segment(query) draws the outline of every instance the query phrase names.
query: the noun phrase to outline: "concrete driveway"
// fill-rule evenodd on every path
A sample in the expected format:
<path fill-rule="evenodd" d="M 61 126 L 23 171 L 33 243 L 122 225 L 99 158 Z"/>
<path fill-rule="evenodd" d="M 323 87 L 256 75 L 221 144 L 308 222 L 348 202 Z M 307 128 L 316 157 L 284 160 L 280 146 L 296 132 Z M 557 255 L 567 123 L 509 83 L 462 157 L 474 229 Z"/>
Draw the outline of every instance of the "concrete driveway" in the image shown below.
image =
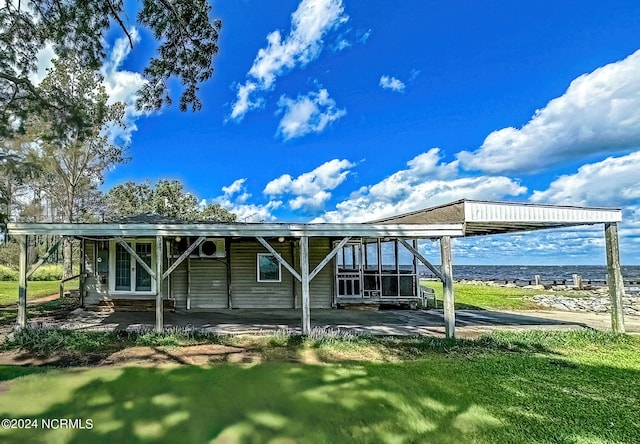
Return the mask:
<path fill-rule="evenodd" d="M 442 310 L 391 310 L 369 311 L 315 309 L 310 311 L 312 328 L 328 328 L 377 335 L 415 335 L 444 336 L 444 322 Z M 221 309 L 212 311 L 164 312 L 165 329 L 191 328 L 221 334 L 260 333 L 282 330 L 301 332 L 301 310 L 285 309 L 233 309 Z M 503 312 L 484 310 L 458 310 L 456 314 L 457 337 L 471 337 L 494 330 L 561 329 L 591 328 L 610 331 L 610 314 L 600 314 L 550 311 Z M 116 329 L 127 330 L 153 327 L 155 323 L 155 314 L 151 312 L 119 312 L 105 313 L 76 309 L 64 323 L 65 328 L 80 329 Z M 625 317 L 627 332 L 640 333 L 640 317 L 629 316 Z"/>

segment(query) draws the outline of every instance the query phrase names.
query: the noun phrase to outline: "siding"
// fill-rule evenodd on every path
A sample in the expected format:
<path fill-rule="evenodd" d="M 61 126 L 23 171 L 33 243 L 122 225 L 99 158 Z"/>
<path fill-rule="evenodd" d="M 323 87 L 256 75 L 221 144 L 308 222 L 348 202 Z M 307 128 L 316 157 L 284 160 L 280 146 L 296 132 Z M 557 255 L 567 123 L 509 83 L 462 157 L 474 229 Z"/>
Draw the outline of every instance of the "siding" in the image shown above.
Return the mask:
<path fill-rule="evenodd" d="M 332 260 L 320 271 L 310 283 L 310 308 L 331 308 L 332 304 L 334 287 L 334 275 L 333 270 L 336 264 Z M 309 272 L 313 271 L 318 264 L 329 254 L 332 249 L 332 243 L 330 238 L 319 238 L 313 237 L 309 239 Z M 296 301 L 297 307 L 301 307 L 301 285 L 296 279 Z M 296 270 L 299 270 L 299 249 L 296 249 Z"/>
<path fill-rule="evenodd" d="M 185 260 L 171 275 L 172 298 L 175 298 L 176 309 L 187 309 L 187 303 L 188 283 L 187 274 L 187 260 L 190 260 L 191 282 L 191 309 L 224 308 L 228 306 L 226 267 L 226 258 L 215 259 L 203 258 L 193 258 Z"/>
<path fill-rule="evenodd" d="M 257 282 L 257 253 L 270 253 L 260 244 L 254 240 L 231 241 L 231 274 L 232 308 L 294 308 L 293 292 L 294 278 L 288 270 L 281 268 L 281 282 Z M 270 243 L 274 248 L 289 264 L 293 265 L 291 243 L 287 241 L 282 243 L 276 242 Z"/>

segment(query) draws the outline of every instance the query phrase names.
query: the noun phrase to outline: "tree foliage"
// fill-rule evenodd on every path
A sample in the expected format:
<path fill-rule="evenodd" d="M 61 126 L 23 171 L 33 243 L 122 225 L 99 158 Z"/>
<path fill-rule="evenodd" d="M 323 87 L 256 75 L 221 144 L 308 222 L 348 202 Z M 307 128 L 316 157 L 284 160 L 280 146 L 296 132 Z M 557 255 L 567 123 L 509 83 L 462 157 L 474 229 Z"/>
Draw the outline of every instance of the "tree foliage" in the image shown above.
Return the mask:
<path fill-rule="evenodd" d="M 97 188 L 103 181 L 105 172 L 117 164 L 125 161 L 124 148 L 109 140 L 104 131 L 111 125 L 121 125 L 125 107 L 121 103 L 107 104 L 107 96 L 100 74 L 81 66 L 81 60 L 72 57 L 54 60 L 54 65 L 40 86 L 43 97 L 54 106 L 41 109 L 27 120 L 26 134 L 31 135 L 40 148 L 40 157 L 43 174 L 42 179 L 47 185 L 44 191 L 52 205 L 62 211 L 58 218 L 62 222 L 75 222 L 80 221 L 81 212 L 96 198 Z"/>
<path fill-rule="evenodd" d="M 35 110 L 44 107 L 60 109 L 60 103 L 52 103 L 33 83 L 29 76 L 37 70 L 37 53 L 50 43 L 59 58 L 77 58 L 86 69 L 97 70 L 105 57 L 105 35 L 112 25 L 119 27 L 128 37 L 132 47 L 134 43 L 129 32 L 124 0 L 4 0 L 0 5 L 0 139 L 20 130 L 25 117 Z M 211 8 L 206 0 L 137 0 L 140 4 L 137 22 L 151 31 L 159 43 L 157 52 L 143 72 L 147 82 L 139 94 L 138 108 L 156 110 L 171 103 L 167 82 L 171 78 L 178 78 L 184 87 L 180 100 L 180 109 L 184 111 L 188 109 L 197 110 L 202 106 L 197 96 L 198 85 L 212 76 L 212 59 L 218 52 L 218 37 L 222 22 L 210 16 Z"/>
<path fill-rule="evenodd" d="M 200 221 L 231 222 L 236 221 L 236 216 L 217 204 L 200 205 L 197 197 L 190 193 L 185 192 L 183 184 L 177 180 L 159 180 L 153 188 L 147 181 L 139 184 L 130 181 L 113 187 L 105 196 L 105 220 L 118 220 L 123 218 L 145 214 L 153 214 L 191 222 Z"/>

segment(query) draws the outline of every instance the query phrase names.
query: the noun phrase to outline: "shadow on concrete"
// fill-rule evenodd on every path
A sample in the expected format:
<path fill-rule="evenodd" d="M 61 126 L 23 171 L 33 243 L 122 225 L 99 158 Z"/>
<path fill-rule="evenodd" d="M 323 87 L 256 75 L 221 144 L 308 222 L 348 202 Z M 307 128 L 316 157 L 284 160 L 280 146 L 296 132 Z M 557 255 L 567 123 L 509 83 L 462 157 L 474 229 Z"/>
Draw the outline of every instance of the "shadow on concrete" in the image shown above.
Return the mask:
<path fill-rule="evenodd" d="M 368 311 L 322 309 L 312 309 L 311 314 L 312 327 L 351 331 L 355 333 L 377 335 L 413 335 L 444 336 L 444 319 L 442 310 L 390 310 Z M 301 332 L 301 311 L 292 309 L 219 309 L 207 311 L 194 311 L 164 312 L 164 329 L 192 329 L 221 334 L 262 333 L 286 330 L 295 333 Z M 545 312 L 520 313 L 483 310 L 456 310 L 456 331 L 462 335 L 485 332 L 497 329 L 544 329 L 599 328 L 588 323 L 577 313 L 567 313 L 563 316 L 558 316 L 558 312 L 554 312 L 555 316 L 546 315 Z M 103 313 L 78 309 L 64 322 L 66 328 L 81 329 L 130 330 L 151 329 L 155 324 L 155 312 L 119 312 Z"/>

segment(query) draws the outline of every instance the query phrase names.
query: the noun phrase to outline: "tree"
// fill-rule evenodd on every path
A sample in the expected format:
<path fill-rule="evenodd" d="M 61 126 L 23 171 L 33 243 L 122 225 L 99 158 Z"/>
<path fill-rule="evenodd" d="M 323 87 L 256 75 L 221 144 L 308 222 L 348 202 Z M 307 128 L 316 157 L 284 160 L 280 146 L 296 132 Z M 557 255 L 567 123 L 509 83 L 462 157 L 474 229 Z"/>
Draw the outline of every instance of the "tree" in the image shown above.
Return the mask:
<path fill-rule="evenodd" d="M 102 83 L 102 78 L 97 72 L 83 68 L 79 59 L 73 57 L 57 59 L 38 89 L 43 97 L 53 105 L 40 110 L 26 121 L 25 130 L 39 147 L 42 172 L 41 178 L 47 185 L 44 192 L 50 204 L 60 211 L 56 219 L 63 222 L 79 222 L 86 218 L 87 210 L 97 198 L 98 187 L 103 181 L 105 172 L 117 164 L 125 161 L 124 148 L 109 140 L 104 130 L 113 125 L 121 125 L 125 106 L 120 103 L 108 105 L 106 91 Z M 65 278 L 71 274 L 71 243 L 64 241 L 64 258 Z"/>
<path fill-rule="evenodd" d="M 154 214 L 187 221 L 201 221 L 232 222 L 236 220 L 236 216 L 217 204 L 200 205 L 196 196 L 185 191 L 182 183 L 177 180 L 159 180 L 155 186 L 151 187 L 148 182 L 137 184 L 131 181 L 114 187 L 105 195 L 105 219 L 113 221 L 128 217 L 144 214 Z"/>
<path fill-rule="evenodd" d="M 29 75 L 37 70 L 37 53 L 50 43 L 59 58 L 75 57 L 88 70 L 97 70 L 105 57 L 105 35 L 113 24 L 129 37 L 131 47 L 134 43 L 129 32 L 124 0 L 4 0 L 0 6 L 0 140 L 20 130 L 26 118 L 37 109 L 45 107 L 60 110 L 61 103 L 52 103 L 30 80 Z M 151 58 L 143 73 L 147 81 L 140 92 L 137 104 L 140 109 L 155 110 L 171 103 L 167 82 L 171 78 L 178 78 L 184 87 L 179 101 L 181 110 L 199 110 L 202 105 L 197 95 L 200 83 L 209 79 L 213 73 L 212 59 L 218 52 L 218 38 L 222 21 L 210 17 L 211 8 L 206 0 L 139 0 L 137 23 L 150 29 L 158 43 L 157 55 Z"/>
<path fill-rule="evenodd" d="M 28 183 L 40 175 L 41 169 L 34 149 L 27 143 L 25 137 L 19 137 L 6 144 L 0 151 L 0 225 L 4 228 L 6 224 L 16 212 L 20 210 L 23 202 L 20 202 L 20 198 L 29 191 Z"/>

